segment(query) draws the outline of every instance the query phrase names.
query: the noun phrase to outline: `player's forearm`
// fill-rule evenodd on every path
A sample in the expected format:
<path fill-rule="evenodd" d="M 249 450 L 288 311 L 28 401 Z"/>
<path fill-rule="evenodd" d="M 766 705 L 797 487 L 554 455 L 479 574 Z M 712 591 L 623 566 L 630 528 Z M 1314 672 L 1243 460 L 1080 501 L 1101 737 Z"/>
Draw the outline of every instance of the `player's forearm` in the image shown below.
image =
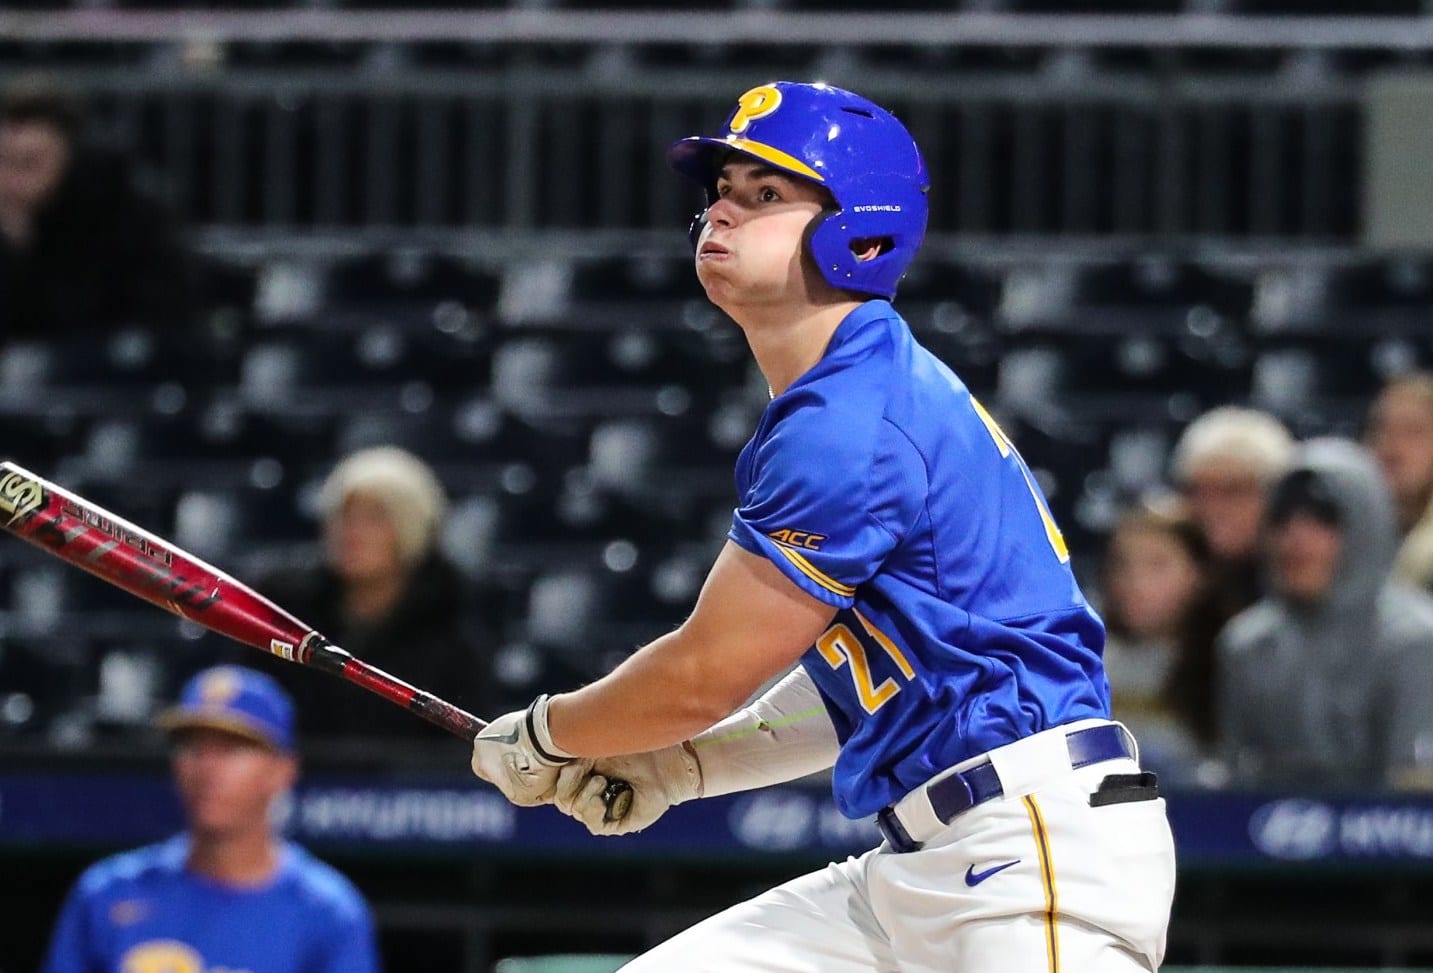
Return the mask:
<path fill-rule="evenodd" d="M 703 797 L 756 788 L 799 778 L 831 767 L 839 754 L 840 744 L 828 712 L 818 690 L 802 668 L 797 668 L 754 702 L 691 739 L 691 749 L 700 763 Z"/>
<path fill-rule="evenodd" d="M 553 697 L 548 712 L 548 726 L 554 743 L 567 752 L 582 757 L 602 757 L 653 750 L 687 740 L 734 712 L 757 687 L 734 678 L 717 648 L 698 646 L 679 629 L 645 646 L 602 679 L 579 690 Z"/>

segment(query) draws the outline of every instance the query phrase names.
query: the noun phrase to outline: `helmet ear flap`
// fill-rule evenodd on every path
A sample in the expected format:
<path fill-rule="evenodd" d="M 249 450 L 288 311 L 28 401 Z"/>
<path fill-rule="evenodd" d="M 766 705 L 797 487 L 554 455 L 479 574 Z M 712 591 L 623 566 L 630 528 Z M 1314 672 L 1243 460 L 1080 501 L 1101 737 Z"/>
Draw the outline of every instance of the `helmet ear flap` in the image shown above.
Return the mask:
<path fill-rule="evenodd" d="M 858 282 L 854 279 L 858 261 L 850 248 L 849 240 L 842 224 L 843 213 L 839 210 L 827 210 L 820 214 L 809 224 L 805 234 L 807 250 L 821 275 L 833 286 L 842 289 L 857 286 Z"/>
<path fill-rule="evenodd" d="M 850 197 L 856 200 L 881 200 L 877 203 L 853 203 L 827 215 L 809 236 L 809 246 L 823 275 L 835 287 L 892 300 L 906 269 L 913 259 L 924 236 L 927 214 L 925 186 L 885 174 L 871 174 L 851 181 L 846 188 Z M 861 260 L 852 248 L 859 243 L 876 240 L 887 241 L 879 253 L 867 260 Z"/>

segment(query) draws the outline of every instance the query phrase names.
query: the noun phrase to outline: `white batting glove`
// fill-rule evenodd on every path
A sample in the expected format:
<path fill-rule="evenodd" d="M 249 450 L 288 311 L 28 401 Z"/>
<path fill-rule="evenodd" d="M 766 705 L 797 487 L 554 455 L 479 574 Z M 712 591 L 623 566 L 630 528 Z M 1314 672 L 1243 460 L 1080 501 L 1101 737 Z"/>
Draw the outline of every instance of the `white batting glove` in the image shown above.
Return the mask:
<path fill-rule="evenodd" d="M 559 773 L 565 768 L 590 768 L 591 761 L 579 761 L 553 744 L 547 728 L 548 697 L 542 694 L 525 710 L 514 711 L 494 719 L 474 739 L 471 767 L 475 775 L 493 784 L 513 803 L 521 807 L 551 803 L 555 795 Z"/>
<path fill-rule="evenodd" d="M 575 763 L 561 769 L 553 803 L 564 813 L 582 822 L 592 834 L 611 836 L 643 830 L 654 822 L 670 807 L 702 796 L 702 773 L 697 757 L 688 744 L 684 743 L 655 751 Z M 627 782 L 632 788 L 632 803 L 626 815 L 615 821 L 608 821 L 608 808 L 602 799 L 610 778 Z"/>

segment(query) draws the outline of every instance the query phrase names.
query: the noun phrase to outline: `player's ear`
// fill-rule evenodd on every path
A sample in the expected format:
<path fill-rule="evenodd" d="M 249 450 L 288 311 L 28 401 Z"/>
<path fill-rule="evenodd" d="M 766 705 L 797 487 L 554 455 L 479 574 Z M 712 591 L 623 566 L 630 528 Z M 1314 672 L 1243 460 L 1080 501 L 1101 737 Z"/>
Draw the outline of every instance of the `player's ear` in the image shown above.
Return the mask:
<path fill-rule="evenodd" d="M 883 237 L 855 239 L 851 244 L 851 250 L 859 262 L 865 262 L 873 259 L 891 248 L 892 242 L 889 238 Z"/>

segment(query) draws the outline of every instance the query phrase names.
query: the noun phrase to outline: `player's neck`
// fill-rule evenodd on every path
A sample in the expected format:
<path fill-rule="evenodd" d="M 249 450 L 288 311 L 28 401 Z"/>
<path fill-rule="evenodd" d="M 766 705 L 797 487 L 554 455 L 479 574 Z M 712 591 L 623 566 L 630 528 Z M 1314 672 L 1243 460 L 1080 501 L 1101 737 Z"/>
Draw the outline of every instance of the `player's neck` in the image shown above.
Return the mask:
<path fill-rule="evenodd" d="M 742 309 L 741 315 L 731 315 L 743 329 L 758 366 L 767 382 L 773 397 L 781 394 L 822 358 L 834 332 L 850 313 L 860 306 L 860 302 L 843 300 L 829 304 L 805 306 L 793 315 L 791 307 Z"/>
<path fill-rule="evenodd" d="M 269 883 L 279 864 L 280 846 L 266 829 L 232 835 L 215 836 L 193 833 L 187 866 L 190 871 L 213 881 L 229 886 L 259 886 Z"/>

